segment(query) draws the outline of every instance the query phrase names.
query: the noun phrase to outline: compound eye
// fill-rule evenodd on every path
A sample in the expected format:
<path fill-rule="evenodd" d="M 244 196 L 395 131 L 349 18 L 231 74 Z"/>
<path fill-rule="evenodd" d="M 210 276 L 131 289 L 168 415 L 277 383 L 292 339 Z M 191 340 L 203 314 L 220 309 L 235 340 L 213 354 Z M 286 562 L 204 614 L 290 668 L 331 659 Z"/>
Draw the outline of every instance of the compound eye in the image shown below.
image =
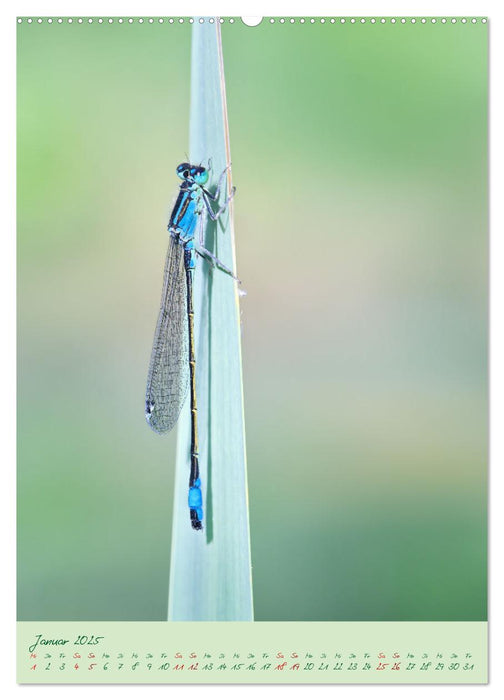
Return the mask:
<path fill-rule="evenodd" d="M 208 180 L 209 174 L 207 170 L 204 167 L 200 166 L 196 169 L 195 179 L 196 183 L 202 185 L 206 184 Z"/>
<path fill-rule="evenodd" d="M 181 163 L 177 168 L 176 170 L 177 174 L 180 179 L 187 179 L 189 176 L 190 167 L 192 167 L 187 163 Z"/>

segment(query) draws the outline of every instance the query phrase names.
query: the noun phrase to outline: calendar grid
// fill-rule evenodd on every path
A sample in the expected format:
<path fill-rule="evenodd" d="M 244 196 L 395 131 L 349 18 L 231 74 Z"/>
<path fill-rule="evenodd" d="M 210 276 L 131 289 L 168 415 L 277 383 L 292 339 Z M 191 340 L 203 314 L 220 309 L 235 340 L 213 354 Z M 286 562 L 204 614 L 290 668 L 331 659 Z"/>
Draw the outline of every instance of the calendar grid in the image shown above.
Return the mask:
<path fill-rule="evenodd" d="M 23 683 L 382 683 L 480 684 L 487 682 L 487 622 L 418 622 L 192 623 L 138 622 L 19 622 L 18 627 L 18 682 Z"/>

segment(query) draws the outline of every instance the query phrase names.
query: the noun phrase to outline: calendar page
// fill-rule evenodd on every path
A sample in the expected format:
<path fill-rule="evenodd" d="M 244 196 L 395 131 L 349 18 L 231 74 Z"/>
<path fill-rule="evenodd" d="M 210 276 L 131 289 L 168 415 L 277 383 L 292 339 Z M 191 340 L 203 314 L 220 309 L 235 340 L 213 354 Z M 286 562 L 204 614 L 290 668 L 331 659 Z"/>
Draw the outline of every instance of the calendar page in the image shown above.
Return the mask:
<path fill-rule="evenodd" d="M 18 682 L 24 684 L 148 683 L 280 683 L 481 684 L 487 682 L 488 226 L 488 20 L 479 16 L 380 16 L 168 17 L 124 16 L 23 16 L 17 18 L 18 428 Z"/>

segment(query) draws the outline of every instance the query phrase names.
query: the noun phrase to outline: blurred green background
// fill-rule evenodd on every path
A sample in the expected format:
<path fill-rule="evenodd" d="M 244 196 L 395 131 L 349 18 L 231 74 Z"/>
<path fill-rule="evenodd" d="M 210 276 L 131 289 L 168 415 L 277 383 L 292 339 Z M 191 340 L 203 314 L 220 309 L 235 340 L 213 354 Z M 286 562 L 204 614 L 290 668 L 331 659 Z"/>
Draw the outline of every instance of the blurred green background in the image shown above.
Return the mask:
<path fill-rule="evenodd" d="M 222 27 L 234 179 L 238 270 L 249 295 L 242 300 L 244 378 L 255 618 L 259 620 L 486 620 L 487 305 L 487 27 L 481 24 L 268 24 L 249 29 L 238 20 Z M 143 414 L 144 391 L 167 243 L 166 222 L 177 186 L 174 168 L 188 153 L 190 28 L 189 24 L 19 24 L 18 28 L 18 514 L 19 620 L 166 620 L 176 435 L 160 438 L 147 428 Z"/>

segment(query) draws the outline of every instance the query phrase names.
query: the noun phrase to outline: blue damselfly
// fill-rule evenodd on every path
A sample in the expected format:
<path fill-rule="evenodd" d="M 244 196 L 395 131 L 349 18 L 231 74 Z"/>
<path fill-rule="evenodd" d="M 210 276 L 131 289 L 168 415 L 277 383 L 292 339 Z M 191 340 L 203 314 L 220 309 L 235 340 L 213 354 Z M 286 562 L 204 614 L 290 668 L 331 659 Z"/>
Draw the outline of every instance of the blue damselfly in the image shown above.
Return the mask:
<path fill-rule="evenodd" d="M 213 194 L 206 188 L 211 167 L 181 163 L 175 171 L 182 182 L 168 225 L 170 237 L 164 272 L 164 277 L 160 308 L 154 339 L 146 388 L 145 415 L 149 426 L 157 433 L 169 432 L 176 423 L 190 388 L 191 431 L 189 490 L 189 505 L 191 526 L 196 530 L 202 530 L 203 512 L 201 484 L 198 453 L 197 406 L 195 370 L 196 366 L 194 329 L 193 278 L 197 254 L 236 279 L 232 271 L 223 264 L 215 255 L 204 247 L 204 222 L 207 215 L 215 222 L 225 210 L 235 191 L 234 187 L 223 205 L 214 212 L 212 203 L 218 203 L 222 183 L 230 166 L 223 171 Z M 199 241 L 195 242 L 195 235 L 199 226 Z"/>

